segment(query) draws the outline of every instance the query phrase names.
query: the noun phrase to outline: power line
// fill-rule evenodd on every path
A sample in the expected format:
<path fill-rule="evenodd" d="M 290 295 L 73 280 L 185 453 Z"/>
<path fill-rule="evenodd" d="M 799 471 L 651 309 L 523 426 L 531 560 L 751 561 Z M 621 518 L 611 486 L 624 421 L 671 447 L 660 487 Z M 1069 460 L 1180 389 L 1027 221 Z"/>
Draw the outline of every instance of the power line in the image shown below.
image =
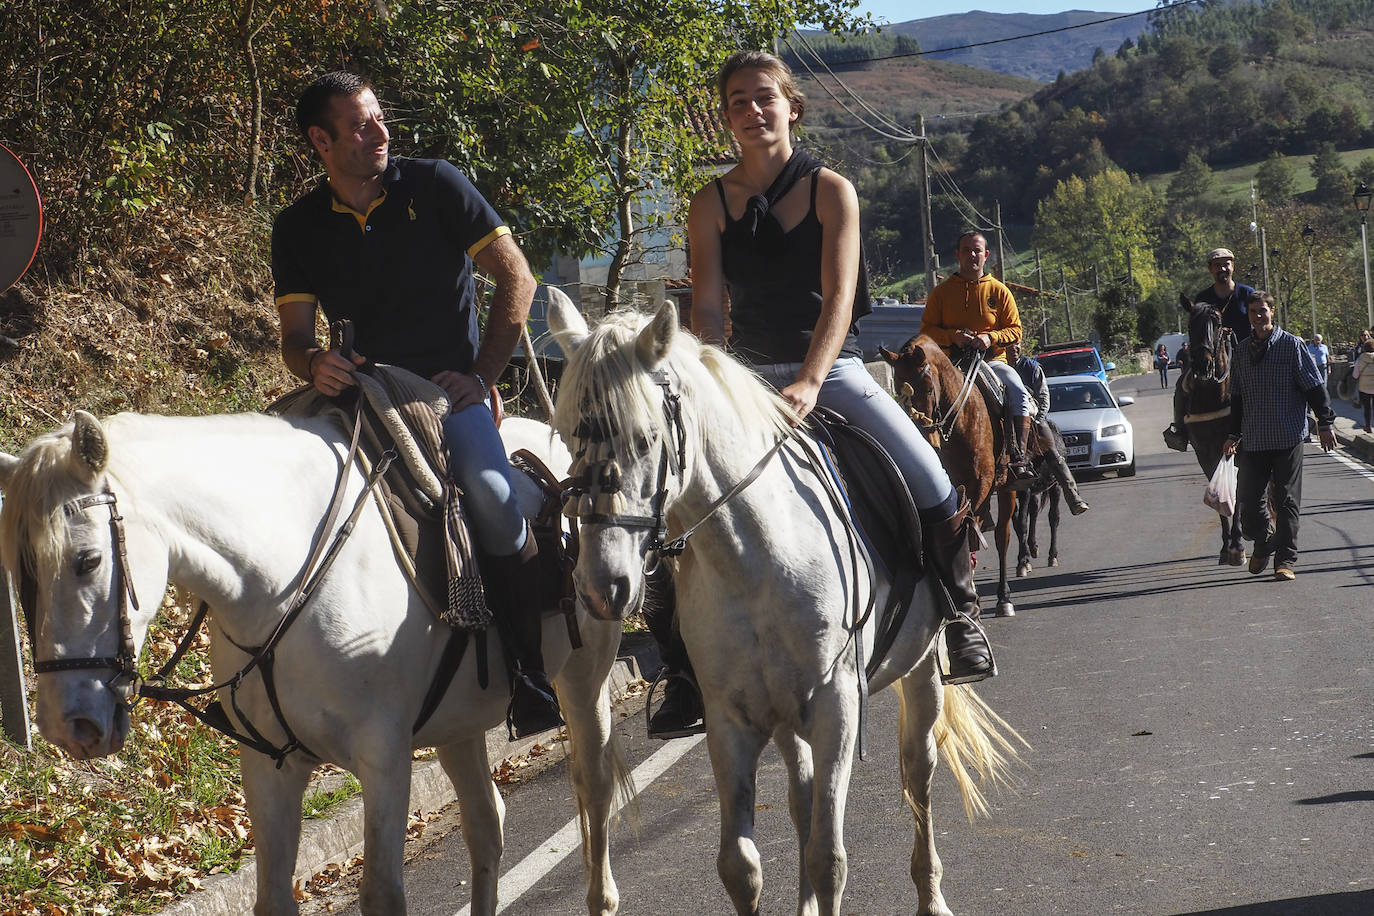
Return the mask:
<path fill-rule="evenodd" d="M 913 51 L 868 58 L 861 61 L 846 62 L 836 65 L 842 68 L 860 66 L 873 62 L 953 52 L 1069 31 L 1084 28 L 1157 12 L 1159 7 L 1146 10 L 1118 15 L 1088 22 L 1035 32 L 938 49 Z M 1207 2 L 1207 0 L 1179 0 L 1168 7 L 1172 8 Z"/>

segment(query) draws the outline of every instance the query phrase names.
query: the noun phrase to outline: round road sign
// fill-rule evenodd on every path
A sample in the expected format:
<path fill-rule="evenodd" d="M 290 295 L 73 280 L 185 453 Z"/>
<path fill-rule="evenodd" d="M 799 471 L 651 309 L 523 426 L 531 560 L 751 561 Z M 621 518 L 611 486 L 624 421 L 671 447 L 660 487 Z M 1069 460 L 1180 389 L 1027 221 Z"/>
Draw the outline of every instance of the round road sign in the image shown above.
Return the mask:
<path fill-rule="evenodd" d="M 34 259 L 42 232 L 42 206 L 36 185 L 28 171 L 20 161 L 7 147 L 0 145 L 0 294 L 9 289 L 26 271 Z"/>

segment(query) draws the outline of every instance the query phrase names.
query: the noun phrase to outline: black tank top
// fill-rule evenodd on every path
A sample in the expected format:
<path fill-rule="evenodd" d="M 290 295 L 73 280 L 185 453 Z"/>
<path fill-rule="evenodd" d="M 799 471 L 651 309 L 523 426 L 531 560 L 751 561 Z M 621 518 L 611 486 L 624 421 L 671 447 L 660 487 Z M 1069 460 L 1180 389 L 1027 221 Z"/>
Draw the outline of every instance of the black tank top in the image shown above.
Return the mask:
<path fill-rule="evenodd" d="M 731 349 L 744 361 L 756 365 L 803 362 L 822 309 L 821 283 L 822 227 L 815 210 L 819 167 L 811 172 L 810 206 L 803 220 L 781 236 L 782 242 L 777 251 L 761 250 L 743 220 L 732 219 L 721 179 L 715 181 L 724 213 L 725 227 L 721 235 L 722 267 L 730 297 Z M 856 327 L 851 323 L 840 356 L 861 356 Z M 861 264 L 862 310 L 855 308 L 855 317 L 868 313 L 867 288 Z M 776 219 L 770 212 L 764 219 Z"/>

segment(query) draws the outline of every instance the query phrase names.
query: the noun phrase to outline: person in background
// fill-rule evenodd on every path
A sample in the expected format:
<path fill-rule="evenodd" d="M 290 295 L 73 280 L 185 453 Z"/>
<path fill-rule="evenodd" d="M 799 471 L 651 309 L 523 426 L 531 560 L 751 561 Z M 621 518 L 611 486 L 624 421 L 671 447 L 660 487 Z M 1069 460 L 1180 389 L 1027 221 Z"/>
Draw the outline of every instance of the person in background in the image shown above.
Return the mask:
<path fill-rule="evenodd" d="M 1366 338 L 1363 343 L 1363 347 L 1352 368 L 1352 374 L 1357 383 L 1357 393 L 1363 412 L 1363 430 L 1367 433 L 1374 432 L 1371 428 L 1371 415 L 1374 410 L 1374 339 Z"/>
<path fill-rule="evenodd" d="M 1044 460 L 1050 463 L 1052 473 L 1063 491 L 1071 513 L 1076 516 L 1088 511 L 1090 507 L 1082 498 L 1063 454 L 1057 446 L 1054 433 L 1049 424 L 1050 395 L 1047 380 L 1043 370 L 1035 360 L 1023 354 L 1020 339 L 1009 343 L 1006 350 L 1007 361 L 1018 374 L 1031 396 L 1031 408 L 1034 427 Z"/>
<path fill-rule="evenodd" d="M 948 351 L 958 348 L 970 348 L 980 351 L 986 364 L 998 377 L 1005 389 L 1004 409 L 1011 420 L 1010 438 L 1013 444 L 1009 472 L 1013 488 L 1024 488 L 1035 477 L 1025 450 L 1031 429 L 1030 396 L 1018 375 L 1007 363 L 1003 349 L 1011 342 L 1020 340 L 1023 334 L 1019 311 L 1011 291 L 999 280 L 983 271 L 989 253 L 986 239 L 980 231 L 970 229 L 962 232 L 957 241 L 955 252 L 959 268 L 930 292 L 922 318 L 921 331 Z"/>
<path fill-rule="evenodd" d="M 1165 345 L 1159 344 L 1154 358 L 1155 368 L 1159 371 L 1161 388 L 1168 388 L 1168 382 L 1167 377 L 1170 360 Z"/>
<path fill-rule="evenodd" d="M 1328 452 L 1336 446 L 1333 409 L 1312 357 L 1301 340 L 1273 324 L 1273 297 L 1266 291 L 1251 292 L 1246 311 L 1253 333 L 1233 351 L 1230 432 L 1222 455 L 1237 458 L 1237 500 L 1244 536 L 1255 543 L 1248 571 L 1257 575 L 1266 569 L 1272 556 L 1276 581 L 1295 580 L 1304 451 L 1302 439 L 1306 429 L 1308 407 L 1316 414 L 1321 447 Z M 1273 524 L 1266 509 L 1267 499 L 1272 499 Z"/>
<path fill-rule="evenodd" d="M 535 541 L 516 502 L 508 458 L 487 402 L 489 382 L 499 378 L 517 343 L 537 285 L 510 230 L 464 174 L 447 161 L 392 157 L 382 108 L 369 82 L 353 73 L 335 72 L 319 77 L 301 94 L 296 111 L 298 127 L 323 162 L 326 178 L 276 216 L 271 241 L 275 299 L 281 322 L 281 352 L 287 368 L 328 397 L 355 385 L 354 370 L 368 359 L 395 365 L 432 380 L 447 393 L 451 412 L 442 424 L 452 473 L 471 525 L 487 597 L 514 670 L 508 721 L 516 737 L 546 730 L 562 724 L 556 697 L 543 668 Z M 316 309 L 332 321 L 352 320 L 357 352 L 351 356 L 317 344 Z M 491 278 L 495 287 L 483 335 L 479 335 L 473 264 Z"/>
<path fill-rule="evenodd" d="M 1248 297 L 1254 292 L 1253 288 L 1234 279 L 1234 254 L 1227 248 L 1215 248 L 1207 253 L 1207 267 L 1213 278 L 1213 284 L 1200 291 L 1194 298 L 1193 302 L 1213 305 L 1222 308 L 1222 325 L 1232 330 L 1237 344 L 1249 336 L 1251 331 L 1247 316 Z M 1173 395 L 1174 420 L 1171 430 L 1175 435 L 1165 438 L 1172 448 L 1186 452 L 1188 441 L 1188 432 L 1185 421 L 1187 396 L 1185 389 L 1187 374 L 1181 371 Z"/>
<path fill-rule="evenodd" d="M 1190 369 L 1190 355 L 1187 341 L 1186 340 L 1181 343 L 1177 359 L 1178 367 L 1180 373 L 1180 377 Z"/>
<path fill-rule="evenodd" d="M 1315 363 L 1322 380 L 1324 386 L 1329 376 L 1329 364 L 1330 354 L 1329 347 L 1323 343 L 1322 334 L 1315 334 L 1312 340 L 1307 344 L 1307 348 Z M 1302 439 L 1306 443 L 1312 442 L 1310 432 Z M 1309 431 L 1312 424 L 1309 420 Z"/>

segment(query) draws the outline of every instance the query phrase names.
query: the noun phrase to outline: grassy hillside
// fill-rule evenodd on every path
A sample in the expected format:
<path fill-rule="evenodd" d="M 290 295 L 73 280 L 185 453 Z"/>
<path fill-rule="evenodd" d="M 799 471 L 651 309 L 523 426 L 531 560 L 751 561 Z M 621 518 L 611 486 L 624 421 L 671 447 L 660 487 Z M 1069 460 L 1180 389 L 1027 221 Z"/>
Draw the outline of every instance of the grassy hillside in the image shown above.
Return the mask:
<path fill-rule="evenodd" d="M 1217 193 L 1225 199 L 1249 199 L 1250 184 L 1262 162 L 1257 161 L 1214 170 L 1213 177 Z M 1294 193 L 1301 194 L 1314 190 L 1317 181 L 1311 176 L 1310 167 L 1315 154 L 1285 156 L 1294 173 Z M 1374 147 L 1341 151 L 1340 157 L 1346 169 L 1351 170 L 1364 159 L 1374 156 Z M 1143 176 L 1143 180 L 1157 191 L 1163 192 L 1178 173 L 1176 170 Z"/>

